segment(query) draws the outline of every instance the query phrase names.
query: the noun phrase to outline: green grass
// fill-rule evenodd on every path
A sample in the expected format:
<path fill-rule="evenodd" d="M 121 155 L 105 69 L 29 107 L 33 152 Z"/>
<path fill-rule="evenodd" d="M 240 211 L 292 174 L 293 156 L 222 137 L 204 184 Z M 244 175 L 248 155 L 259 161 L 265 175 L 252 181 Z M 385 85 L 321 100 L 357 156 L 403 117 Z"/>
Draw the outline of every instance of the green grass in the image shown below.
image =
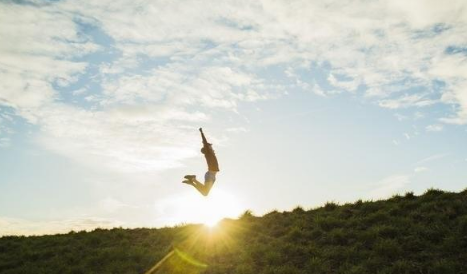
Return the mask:
<path fill-rule="evenodd" d="M 377 273 L 431 273 L 435 274 L 454 273 L 467 273 L 467 191 L 451 193 L 430 189 L 424 195 L 416 196 L 412 193 L 382 201 L 358 201 L 353 204 L 340 205 L 333 203 L 328 203 L 322 207 L 308 211 L 299 206 L 291 212 L 272 212 L 257 218 L 248 211 L 237 220 L 223 220 L 213 231 L 201 225 L 189 225 L 170 228 L 152 229 L 127 229 L 117 228 L 109 230 L 97 229 L 91 232 L 75 232 L 59 235 L 32 237 L 0 237 L 0 273 L 144 273 L 172 251 L 176 251 L 164 261 L 154 273 L 189 273 L 222 274 L 227 273 L 250 274 Z"/>

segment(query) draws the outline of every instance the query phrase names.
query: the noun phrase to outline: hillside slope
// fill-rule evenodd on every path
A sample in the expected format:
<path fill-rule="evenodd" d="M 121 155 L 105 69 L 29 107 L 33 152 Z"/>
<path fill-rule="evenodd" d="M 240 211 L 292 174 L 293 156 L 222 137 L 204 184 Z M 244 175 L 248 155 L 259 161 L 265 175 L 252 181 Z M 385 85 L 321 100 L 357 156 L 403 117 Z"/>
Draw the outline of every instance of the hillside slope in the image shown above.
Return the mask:
<path fill-rule="evenodd" d="M 0 273 L 144 273 L 159 262 L 154 273 L 198 273 L 213 274 L 236 273 L 240 274 L 349 273 L 467 273 L 467 190 L 460 193 L 448 193 L 437 190 L 430 190 L 420 197 L 410 193 L 383 201 L 358 201 L 353 204 L 337 205 L 329 203 L 323 207 L 307 211 L 299 207 L 290 212 L 272 212 L 261 217 L 255 217 L 247 212 L 238 220 L 224 220 L 213 230 L 200 225 L 189 225 L 171 228 L 153 229 L 122 229 L 102 230 L 36 237 L 0 237 Z"/>

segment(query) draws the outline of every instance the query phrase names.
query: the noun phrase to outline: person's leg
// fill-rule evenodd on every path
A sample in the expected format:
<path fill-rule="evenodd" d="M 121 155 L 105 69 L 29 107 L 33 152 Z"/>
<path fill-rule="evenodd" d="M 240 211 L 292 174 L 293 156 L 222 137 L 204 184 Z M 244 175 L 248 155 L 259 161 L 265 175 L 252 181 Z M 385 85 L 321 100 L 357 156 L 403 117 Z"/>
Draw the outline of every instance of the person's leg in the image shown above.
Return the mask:
<path fill-rule="evenodd" d="M 189 180 L 185 180 L 181 182 L 183 183 L 194 186 L 194 185 L 193 181 Z"/>
<path fill-rule="evenodd" d="M 196 175 L 185 175 L 184 178 L 187 179 L 181 182 L 187 184 L 195 186 L 194 185 L 194 180 L 196 180 Z"/>
<path fill-rule="evenodd" d="M 203 196 L 207 196 L 209 192 L 209 190 L 207 190 L 206 186 L 200 183 L 197 183 L 193 185 Z"/>
<path fill-rule="evenodd" d="M 202 194 L 206 196 L 209 194 L 209 193 L 216 179 L 216 173 L 218 172 L 212 171 L 207 171 L 205 175 L 205 179 L 204 188 L 205 194 Z"/>
<path fill-rule="evenodd" d="M 207 195 L 209 192 L 203 184 L 197 180 L 196 180 L 195 176 L 193 179 L 193 176 L 189 176 L 190 178 L 182 182 L 191 185 L 197 190 L 204 196 L 208 196 Z"/>

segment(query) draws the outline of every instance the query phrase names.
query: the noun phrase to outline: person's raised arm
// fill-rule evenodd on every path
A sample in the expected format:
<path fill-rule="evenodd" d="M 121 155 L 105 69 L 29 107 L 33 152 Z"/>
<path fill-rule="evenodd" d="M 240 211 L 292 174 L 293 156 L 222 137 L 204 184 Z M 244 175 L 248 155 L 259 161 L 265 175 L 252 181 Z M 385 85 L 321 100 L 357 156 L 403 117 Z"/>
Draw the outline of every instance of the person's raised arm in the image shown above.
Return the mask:
<path fill-rule="evenodd" d="M 199 128 L 199 132 L 200 131 L 203 143 L 203 147 L 204 145 L 205 147 L 209 145 L 209 143 L 208 143 L 206 138 L 203 132 L 202 128 Z"/>

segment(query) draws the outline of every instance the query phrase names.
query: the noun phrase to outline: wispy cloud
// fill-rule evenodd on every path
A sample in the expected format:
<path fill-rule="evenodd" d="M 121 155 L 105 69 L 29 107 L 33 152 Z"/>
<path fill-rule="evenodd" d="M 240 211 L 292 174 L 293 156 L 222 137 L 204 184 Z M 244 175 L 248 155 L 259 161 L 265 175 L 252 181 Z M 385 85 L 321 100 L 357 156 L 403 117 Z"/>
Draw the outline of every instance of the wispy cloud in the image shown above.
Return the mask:
<path fill-rule="evenodd" d="M 444 158 L 450 155 L 448 154 L 450 153 L 441 153 L 439 154 L 435 154 L 427 157 L 416 162 L 416 165 L 418 165 L 430 162 Z"/>
<path fill-rule="evenodd" d="M 425 95 L 421 94 L 416 94 L 418 95 L 405 95 L 399 98 L 393 99 L 388 99 L 382 100 L 379 102 L 379 106 L 386 108 L 393 109 L 405 108 L 410 107 L 424 107 L 429 106 L 435 103 L 436 102 L 435 100 L 425 99 Z"/>
<path fill-rule="evenodd" d="M 443 130 L 443 125 L 437 124 L 434 124 L 426 126 L 426 131 L 431 132 L 439 132 Z"/>
<path fill-rule="evenodd" d="M 416 173 L 419 173 L 424 172 L 428 170 L 428 168 L 421 166 L 417 167 L 414 169 L 415 174 Z"/>
<path fill-rule="evenodd" d="M 246 128 L 242 127 L 234 127 L 226 129 L 227 132 L 236 133 L 247 132 L 248 130 Z"/>
<path fill-rule="evenodd" d="M 203 6 L 197 1 L 161 3 L 152 1 L 60 1 L 54 4 L 34 0 L 34 5 L 0 2 L 0 35 L 3 39 L 0 48 L 0 104 L 14 109 L 15 114 L 38 126 L 37 142 L 47 148 L 81 162 L 135 172 L 151 169 L 165 169 L 181 165 L 183 160 L 193 156 L 196 151 L 185 131 L 187 126 L 209 120 L 213 112 L 222 111 L 236 112 L 239 103 L 277 98 L 296 86 L 323 96 L 351 92 L 384 108 L 394 109 L 429 108 L 436 104 L 455 106 L 447 116 L 437 117 L 441 123 L 462 124 L 467 123 L 467 97 L 465 91 L 467 80 L 467 60 L 464 52 L 455 50 L 466 47 L 467 4 L 460 0 L 441 5 L 438 1 L 373 1 L 356 1 L 342 6 L 313 1 L 242 1 L 212 2 Z M 85 31 L 83 26 L 92 26 L 102 32 L 101 37 L 94 37 Z M 271 67 L 282 69 L 280 80 L 264 72 Z M 318 70 L 324 77 L 319 82 L 312 70 Z M 81 104 L 69 100 L 67 92 L 73 94 L 73 100 L 83 100 Z M 91 53 L 106 55 L 96 59 Z M 441 89 L 435 82 L 445 83 Z"/>

